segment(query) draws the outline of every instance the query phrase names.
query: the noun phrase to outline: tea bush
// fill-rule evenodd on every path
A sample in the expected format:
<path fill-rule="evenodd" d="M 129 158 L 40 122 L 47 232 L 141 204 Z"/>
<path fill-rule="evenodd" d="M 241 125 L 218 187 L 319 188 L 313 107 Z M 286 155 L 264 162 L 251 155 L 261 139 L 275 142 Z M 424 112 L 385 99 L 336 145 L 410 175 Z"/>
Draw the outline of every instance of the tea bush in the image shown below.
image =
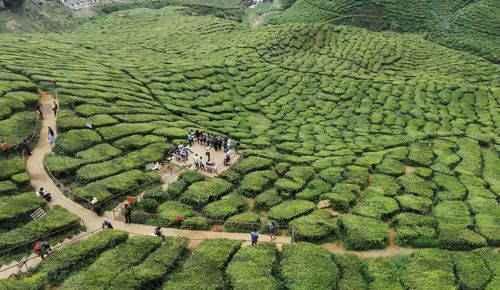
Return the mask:
<path fill-rule="evenodd" d="M 162 240 L 155 237 L 144 236 L 146 237 L 132 237 L 125 242 L 112 249 L 105 252 L 93 263 L 87 268 L 71 276 L 61 285 L 60 289 L 79 289 L 83 287 L 90 287 L 96 289 L 105 289 L 109 287 L 118 276 L 122 272 L 132 267 L 141 263 L 153 251 L 160 246 Z"/>
<path fill-rule="evenodd" d="M 226 270 L 229 282 L 233 289 L 262 289 L 269 290 L 278 289 L 278 285 L 277 281 L 273 276 L 273 272 L 276 266 L 278 252 L 275 246 L 271 244 L 260 244 L 253 247 L 245 247 L 239 250 L 233 257 Z"/>
<path fill-rule="evenodd" d="M 382 222 L 382 221 L 370 218 L 348 214 L 346 215 L 342 215 L 339 221 L 340 228 L 343 235 L 346 248 L 356 250 L 362 250 L 378 248 L 383 248 L 387 245 L 388 239 L 388 233 L 389 229 L 387 225 Z"/>
<path fill-rule="evenodd" d="M 315 204 L 311 202 L 302 200 L 289 200 L 281 203 L 271 208 L 268 213 L 269 218 L 279 223 L 287 223 L 293 219 L 300 216 L 307 214 L 311 212 L 315 209 Z"/>
<path fill-rule="evenodd" d="M 283 258 L 280 263 L 280 273 L 283 278 L 286 289 L 307 289 L 311 288 L 318 289 L 330 289 L 338 282 L 339 271 L 336 265 L 333 261 L 331 255 L 327 250 L 323 249 L 316 245 L 298 242 L 300 243 L 289 245 L 284 245 L 282 252 Z"/>

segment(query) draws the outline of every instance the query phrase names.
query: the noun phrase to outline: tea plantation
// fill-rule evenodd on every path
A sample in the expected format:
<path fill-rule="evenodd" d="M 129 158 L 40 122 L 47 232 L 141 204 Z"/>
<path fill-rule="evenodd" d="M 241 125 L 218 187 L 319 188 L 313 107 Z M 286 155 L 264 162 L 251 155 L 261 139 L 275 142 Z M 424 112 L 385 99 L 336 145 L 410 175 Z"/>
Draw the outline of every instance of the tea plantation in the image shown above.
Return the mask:
<path fill-rule="evenodd" d="M 0 158 L 0 251 L 78 222 L 79 217 L 60 207 L 51 207 L 33 194 L 19 143 L 30 136 L 34 148 L 40 127 L 35 111 L 40 83 L 56 83 L 60 109 L 57 119 L 57 143 L 44 160 L 47 169 L 71 191 L 70 197 L 86 206 L 93 197 L 110 206 L 127 195 L 144 194 L 132 210 L 134 223 L 190 230 L 211 230 L 215 224 L 227 232 L 269 231 L 267 225 L 274 220 L 280 227 L 279 235 L 293 235 L 296 243 L 279 247 L 269 243 L 247 248 L 236 240 L 205 240 L 187 250 L 189 240 L 178 238 L 129 237 L 125 232 L 106 230 L 55 252 L 36 267 L 17 278 L 0 280 L 0 289 L 440 289 L 500 289 L 500 281 L 500 80 L 499 1 L 298 0 L 282 12 L 271 15 L 265 26 L 251 27 L 239 21 L 243 7 L 235 0 L 208 1 L 206 5 L 186 0 L 102 6 L 104 14 L 78 27 L 59 33 L 35 34 L 0 34 L 0 142 L 8 142 L 11 154 Z M 144 170 L 146 164 L 163 160 L 165 155 L 184 141 L 191 130 L 200 130 L 240 141 L 243 158 L 214 178 L 187 170 L 164 191 L 158 181 L 158 172 Z M 361 258 L 367 250 L 390 250 L 398 247 L 417 249 L 410 256 Z M 30 220 L 30 214 L 40 206 L 48 211 L 43 222 Z M 331 244 L 343 254 L 331 254 Z"/>
<path fill-rule="evenodd" d="M 491 249 L 482 249 L 469 252 L 455 252 L 432 250 L 420 250 L 407 257 L 396 259 L 387 258 L 363 259 L 351 254 L 333 254 L 317 245 L 302 242 L 284 246 L 280 254 L 273 243 L 241 248 L 241 241 L 219 239 L 202 241 L 189 256 L 186 251 L 188 242 L 186 238 L 169 238 L 162 244 L 158 237 L 132 237 L 127 239 L 127 233 L 115 230 L 105 230 L 84 241 L 74 244 L 52 254 L 37 267 L 15 279 L 0 280 L 1 289 L 42 289 L 46 287 L 64 289 L 271 289 L 460 289 L 499 289 L 498 253 Z"/>

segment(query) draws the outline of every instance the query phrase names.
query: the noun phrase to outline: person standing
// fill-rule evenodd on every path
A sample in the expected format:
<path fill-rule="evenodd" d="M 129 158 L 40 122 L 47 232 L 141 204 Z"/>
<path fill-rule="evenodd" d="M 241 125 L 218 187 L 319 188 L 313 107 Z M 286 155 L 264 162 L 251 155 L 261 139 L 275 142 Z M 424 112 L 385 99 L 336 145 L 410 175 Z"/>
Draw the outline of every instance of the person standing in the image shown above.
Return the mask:
<path fill-rule="evenodd" d="M 131 215 L 132 211 L 131 207 L 127 204 L 125 204 L 124 207 L 124 212 L 126 223 L 131 223 Z"/>
<path fill-rule="evenodd" d="M 55 134 L 52 128 L 50 127 L 48 127 L 48 136 L 49 142 L 52 148 L 54 146 L 55 142 Z"/>
<path fill-rule="evenodd" d="M 255 230 L 253 231 L 252 231 L 250 235 L 251 237 L 251 245 L 254 246 L 252 245 L 257 245 L 258 240 L 259 236 L 257 231 Z"/>
<path fill-rule="evenodd" d="M 276 239 L 276 235 L 277 227 L 275 221 L 272 221 L 269 227 L 270 234 L 271 240 L 275 240 Z"/>
<path fill-rule="evenodd" d="M 27 154 L 31 156 L 31 152 L 28 139 L 24 139 L 21 144 L 21 147 L 29 153 Z"/>
<path fill-rule="evenodd" d="M 41 106 L 37 106 L 37 107 L 36 111 L 38 115 L 39 115 L 42 120 L 44 119 L 43 116 L 43 108 L 42 110 Z"/>
<path fill-rule="evenodd" d="M 207 145 L 205 149 L 206 151 L 206 155 L 208 159 L 209 162 L 211 158 L 211 149 L 210 145 Z"/>
<path fill-rule="evenodd" d="M 52 109 L 52 110 L 54 114 L 54 117 L 58 116 L 57 115 L 58 107 L 58 105 L 55 99 L 53 102 L 53 106 L 54 105 Z"/>

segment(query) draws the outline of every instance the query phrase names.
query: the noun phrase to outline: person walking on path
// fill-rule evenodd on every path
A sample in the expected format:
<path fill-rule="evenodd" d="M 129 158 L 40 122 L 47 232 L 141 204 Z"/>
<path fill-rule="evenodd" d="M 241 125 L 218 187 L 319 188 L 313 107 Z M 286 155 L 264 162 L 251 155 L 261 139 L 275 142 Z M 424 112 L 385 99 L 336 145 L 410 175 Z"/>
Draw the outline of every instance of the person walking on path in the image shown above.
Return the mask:
<path fill-rule="evenodd" d="M 277 227 L 275 221 L 272 221 L 270 225 L 269 224 L 269 228 L 271 240 L 275 240 L 276 238 L 276 233 Z"/>
<path fill-rule="evenodd" d="M 52 109 L 52 110 L 54 114 L 54 117 L 58 116 L 57 115 L 58 107 L 58 105 L 55 99 L 53 102 L 53 106 L 54 105 Z"/>
<path fill-rule="evenodd" d="M 27 154 L 31 156 L 31 152 L 30 148 L 29 141 L 28 139 L 24 139 L 21 144 L 21 147 L 29 153 Z"/>
<path fill-rule="evenodd" d="M 124 207 L 124 214 L 126 223 L 131 223 L 131 215 L 132 211 L 131 207 L 127 204 L 125 204 Z"/>
<path fill-rule="evenodd" d="M 44 120 L 43 115 L 43 108 L 42 110 L 41 106 L 37 106 L 37 107 L 36 111 L 39 116 L 42 120 Z"/>
<path fill-rule="evenodd" d="M 50 127 L 48 127 L 48 136 L 49 142 L 52 148 L 54 146 L 55 142 L 55 134 L 52 128 Z"/>
<path fill-rule="evenodd" d="M 113 229 L 113 227 L 111 223 L 106 219 L 104 219 L 102 226 L 103 229 Z"/>
<path fill-rule="evenodd" d="M 251 239 L 251 243 L 252 247 L 253 245 L 257 245 L 258 240 L 259 236 L 258 232 L 255 230 L 250 233 Z"/>

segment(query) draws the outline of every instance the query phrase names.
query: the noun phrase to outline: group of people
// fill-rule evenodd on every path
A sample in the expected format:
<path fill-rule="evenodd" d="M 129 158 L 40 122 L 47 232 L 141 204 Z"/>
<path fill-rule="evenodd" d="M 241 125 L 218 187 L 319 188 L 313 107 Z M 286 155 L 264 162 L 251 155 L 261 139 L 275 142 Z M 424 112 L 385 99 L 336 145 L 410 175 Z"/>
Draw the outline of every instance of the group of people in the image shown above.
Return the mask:
<path fill-rule="evenodd" d="M 58 116 L 57 115 L 57 112 L 59 108 L 58 104 L 57 103 L 55 99 L 53 102 L 53 106 L 51 110 L 53 111 L 54 117 Z M 42 120 L 44 119 L 43 114 L 43 109 L 39 104 L 36 109 L 37 114 Z"/>
<path fill-rule="evenodd" d="M 272 221 L 268 228 L 271 240 L 276 240 L 276 232 L 278 229 L 278 227 L 274 220 Z M 251 243 L 251 245 L 257 245 L 259 237 L 259 234 L 257 230 L 255 230 L 250 233 Z"/>

